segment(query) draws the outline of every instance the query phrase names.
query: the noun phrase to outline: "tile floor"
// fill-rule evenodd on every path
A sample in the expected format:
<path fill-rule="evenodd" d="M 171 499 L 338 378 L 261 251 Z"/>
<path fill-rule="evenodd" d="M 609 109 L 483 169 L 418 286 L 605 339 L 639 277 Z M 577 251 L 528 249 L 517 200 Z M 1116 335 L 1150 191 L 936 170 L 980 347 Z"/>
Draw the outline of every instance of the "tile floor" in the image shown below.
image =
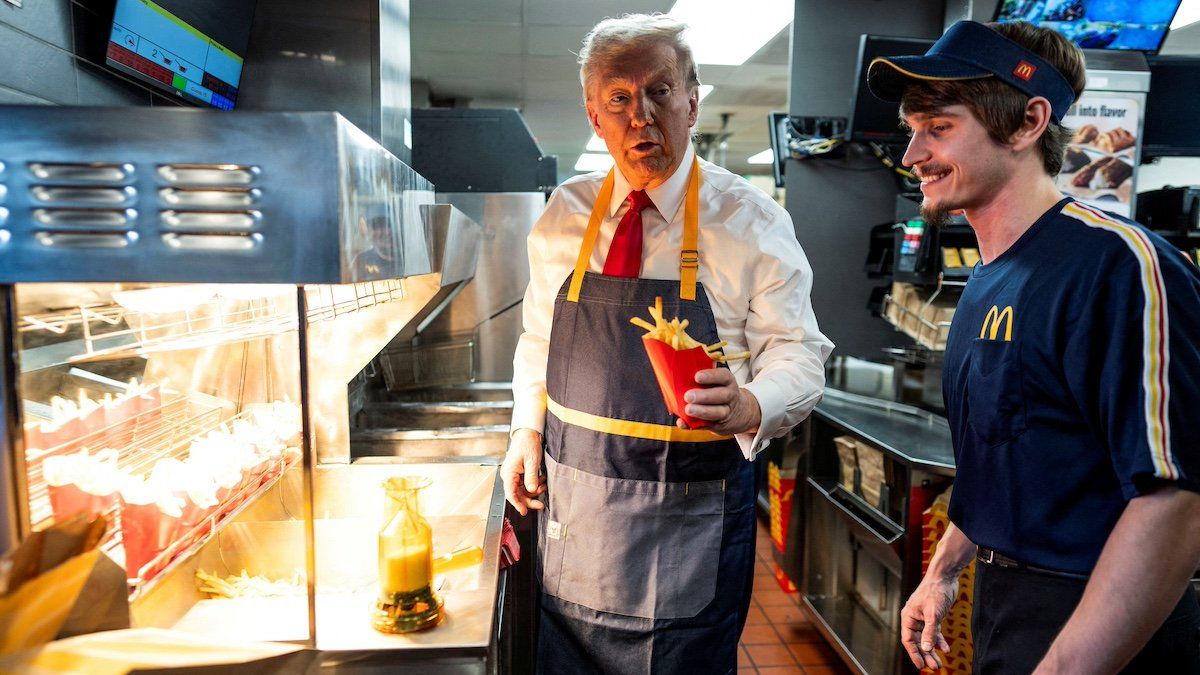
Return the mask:
<path fill-rule="evenodd" d="M 781 590 L 771 571 L 772 546 L 766 525 L 760 521 L 758 530 L 756 571 L 752 601 L 746 626 L 740 640 L 738 673 L 830 675 L 850 673 L 813 625 L 797 594 L 788 594 Z"/>

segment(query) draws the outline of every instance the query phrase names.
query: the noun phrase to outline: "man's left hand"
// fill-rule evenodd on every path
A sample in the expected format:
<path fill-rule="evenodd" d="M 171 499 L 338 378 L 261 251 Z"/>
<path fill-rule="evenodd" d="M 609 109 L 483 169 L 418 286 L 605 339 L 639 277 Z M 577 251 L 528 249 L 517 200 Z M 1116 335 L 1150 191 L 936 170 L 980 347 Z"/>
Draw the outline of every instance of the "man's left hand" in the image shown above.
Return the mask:
<path fill-rule="evenodd" d="M 696 383 L 705 387 L 690 390 L 685 393 L 686 415 L 700 419 L 709 420 L 714 424 L 706 429 L 722 435 L 757 432 L 761 421 L 761 408 L 755 396 L 747 390 L 739 386 L 731 371 L 725 368 L 716 368 L 699 371 L 695 378 Z M 677 420 L 678 427 L 687 428 L 682 420 Z"/>

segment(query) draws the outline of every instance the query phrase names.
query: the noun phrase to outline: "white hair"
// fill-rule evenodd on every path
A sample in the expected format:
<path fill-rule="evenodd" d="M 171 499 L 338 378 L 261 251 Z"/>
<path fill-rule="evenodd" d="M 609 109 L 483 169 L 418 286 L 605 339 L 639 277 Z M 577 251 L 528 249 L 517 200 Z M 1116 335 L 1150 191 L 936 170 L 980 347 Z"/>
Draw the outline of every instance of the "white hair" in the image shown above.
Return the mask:
<path fill-rule="evenodd" d="M 665 44 L 671 46 L 675 51 L 688 84 L 689 89 L 699 85 L 698 73 L 691 49 L 683 37 L 687 28 L 686 24 L 664 14 L 654 13 L 650 14 L 627 14 L 617 18 L 607 18 L 599 23 L 585 36 L 578 58 L 580 66 L 580 79 L 585 99 L 589 96 L 588 84 L 597 69 L 628 50 L 650 44 Z"/>

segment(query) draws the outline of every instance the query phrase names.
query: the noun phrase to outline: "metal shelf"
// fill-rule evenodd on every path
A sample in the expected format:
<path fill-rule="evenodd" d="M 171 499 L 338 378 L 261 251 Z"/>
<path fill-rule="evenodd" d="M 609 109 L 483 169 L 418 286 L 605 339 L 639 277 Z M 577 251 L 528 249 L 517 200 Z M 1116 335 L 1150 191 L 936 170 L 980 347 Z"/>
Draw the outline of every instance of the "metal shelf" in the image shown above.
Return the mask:
<path fill-rule="evenodd" d="M 151 353 L 203 348 L 270 337 L 297 330 L 294 287 L 274 285 L 196 285 L 145 289 L 149 294 L 168 288 L 186 289 L 197 300 L 186 308 L 163 311 L 130 308 L 117 303 L 18 316 L 18 333 L 43 332 L 60 335 L 78 331 L 80 338 L 26 350 L 22 353 L 21 372 L 30 372 L 58 365 L 145 356 Z M 349 313 L 407 297 L 403 280 L 394 279 L 343 285 L 311 285 L 305 287 L 308 324 L 324 322 Z"/>
<path fill-rule="evenodd" d="M 916 340 L 921 346 L 933 351 L 943 351 L 951 323 L 947 322 L 932 323 L 906 307 L 895 302 L 890 293 L 884 295 L 881 316 L 884 320 L 895 328 Z M 898 324 L 888 315 L 893 309 L 905 319 L 910 319 L 917 322 L 918 328 L 915 334 L 910 332 L 908 328 L 902 325 L 906 322 L 902 319 Z M 940 349 L 935 346 L 939 344 L 943 345 Z M 932 300 L 926 302 L 927 307 Z"/>
<path fill-rule="evenodd" d="M 110 448 L 118 449 L 117 467 L 135 474 L 149 470 L 154 462 L 163 457 L 178 458 L 185 453 L 191 440 L 220 425 L 223 410 L 232 411 L 232 403 L 194 392 L 188 395 L 175 395 L 161 406 L 71 440 L 36 454 L 27 453 L 26 460 L 31 520 L 37 530 L 51 524 L 53 518 L 48 487 L 43 474 L 43 464 L 47 458 L 76 453 L 86 448 L 95 451 Z M 116 510 L 115 504 L 104 513 L 111 516 Z"/>
<path fill-rule="evenodd" d="M 836 509 L 838 513 L 848 520 L 852 528 L 874 537 L 885 544 L 892 544 L 905 534 L 903 528 L 893 522 L 857 495 L 853 494 L 831 480 L 823 481 L 808 477 L 807 482 Z"/>
<path fill-rule="evenodd" d="M 836 597 L 803 595 L 803 600 L 814 617 L 819 630 L 844 657 L 845 661 L 854 665 L 859 673 L 891 673 L 889 666 L 895 659 L 890 630 L 850 595 Z"/>
<path fill-rule="evenodd" d="M 934 352 L 944 352 L 951 321 L 931 322 L 918 313 L 895 301 L 892 295 L 889 293 L 884 295 L 880 315 L 883 320 L 915 340 L 923 347 Z M 948 288 L 964 288 L 967 282 L 946 279 L 944 274 L 939 274 L 937 288 L 922 305 L 922 312 L 931 306 L 940 295 Z M 906 320 L 915 321 L 918 327 L 913 333 L 911 329 L 905 326 Z M 893 309 L 901 318 L 900 322 L 893 321 L 889 315 Z"/>
<path fill-rule="evenodd" d="M 259 478 L 233 492 L 200 521 L 142 567 L 137 576 L 128 580 L 130 587 L 130 601 L 134 602 L 140 597 L 151 592 L 155 584 L 166 576 L 176 565 L 204 547 L 226 524 L 232 521 L 244 510 L 270 491 L 283 476 L 299 460 L 284 455 L 272 466 L 268 467 Z M 102 546 L 108 554 L 120 563 L 124 562 L 123 542 L 118 534 Z"/>
<path fill-rule="evenodd" d="M 161 458 L 185 459 L 192 441 L 209 432 L 239 420 L 251 420 L 255 411 L 248 410 L 225 419 L 234 404 L 202 394 L 175 395 L 162 406 L 64 443 L 49 450 L 27 457 L 29 495 L 31 519 L 35 529 L 42 529 L 55 522 L 49 487 L 44 477 L 43 466 L 47 458 L 66 455 L 88 448 L 112 448 L 117 452 L 117 468 L 132 475 L 146 475 Z M 220 501 L 185 531 L 174 533 L 170 544 L 142 566 L 129 580 L 131 595 L 148 592 L 149 587 L 169 570 L 175 561 L 202 547 L 217 530 L 260 496 L 268 491 L 295 459 L 286 455 L 263 464 L 262 471 L 244 478 L 244 482 L 225 495 L 219 495 Z M 97 497 L 97 504 L 104 504 L 100 512 L 113 524 L 106 539 L 100 547 L 121 565 L 125 563 L 122 514 L 118 496 L 115 492 L 110 498 Z"/>

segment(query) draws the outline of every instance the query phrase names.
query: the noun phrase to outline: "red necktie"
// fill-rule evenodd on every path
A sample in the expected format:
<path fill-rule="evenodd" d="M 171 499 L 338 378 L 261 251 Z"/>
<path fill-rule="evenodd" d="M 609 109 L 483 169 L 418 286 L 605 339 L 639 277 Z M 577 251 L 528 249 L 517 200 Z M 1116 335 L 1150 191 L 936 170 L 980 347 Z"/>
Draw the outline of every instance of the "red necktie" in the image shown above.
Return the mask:
<path fill-rule="evenodd" d="M 631 205 L 620 221 L 615 232 L 606 260 L 603 271 L 605 275 L 635 278 L 639 276 L 642 260 L 643 233 L 642 210 L 654 205 L 644 190 L 638 190 L 630 193 L 628 200 Z"/>

